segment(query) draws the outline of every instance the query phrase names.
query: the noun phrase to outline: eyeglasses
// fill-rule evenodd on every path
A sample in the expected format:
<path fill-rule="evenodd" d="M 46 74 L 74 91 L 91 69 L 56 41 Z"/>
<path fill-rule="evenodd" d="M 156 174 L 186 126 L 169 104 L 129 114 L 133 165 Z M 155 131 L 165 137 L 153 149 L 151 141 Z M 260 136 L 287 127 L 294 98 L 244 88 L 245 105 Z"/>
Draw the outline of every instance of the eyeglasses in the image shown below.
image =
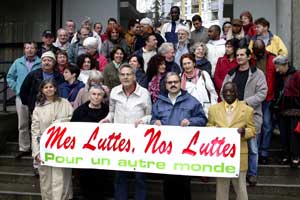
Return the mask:
<path fill-rule="evenodd" d="M 176 81 L 167 81 L 166 83 L 170 85 L 175 84 L 177 84 L 181 81 L 178 80 Z"/>

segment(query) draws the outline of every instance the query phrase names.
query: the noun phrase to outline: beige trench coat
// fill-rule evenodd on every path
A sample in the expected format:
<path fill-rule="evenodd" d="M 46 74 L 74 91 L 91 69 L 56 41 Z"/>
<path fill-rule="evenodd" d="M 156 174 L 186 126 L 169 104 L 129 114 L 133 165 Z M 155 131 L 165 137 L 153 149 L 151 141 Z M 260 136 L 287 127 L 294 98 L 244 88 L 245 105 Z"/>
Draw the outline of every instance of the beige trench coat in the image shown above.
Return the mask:
<path fill-rule="evenodd" d="M 53 122 L 69 121 L 72 115 L 73 109 L 70 103 L 66 100 L 61 98 L 62 99 L 52 102 L 47 102 L 41 106 L 36 106 L 33 112 L 32 119 L 32 126 L 31 124 L 32 132 L 32 154 L 35 159 L 38 154 L 39 156 L 40 146 L 39 141 L 42 134 Z M 71 169 L 67 168 L 52 167 L 48 166 L 44 166 L 40 165 L 38 169 L 40 177 L 40 184 L 42 199 L 45 200 L 61 200 L 72 199 L 73 195 L 72 190 Z"/>

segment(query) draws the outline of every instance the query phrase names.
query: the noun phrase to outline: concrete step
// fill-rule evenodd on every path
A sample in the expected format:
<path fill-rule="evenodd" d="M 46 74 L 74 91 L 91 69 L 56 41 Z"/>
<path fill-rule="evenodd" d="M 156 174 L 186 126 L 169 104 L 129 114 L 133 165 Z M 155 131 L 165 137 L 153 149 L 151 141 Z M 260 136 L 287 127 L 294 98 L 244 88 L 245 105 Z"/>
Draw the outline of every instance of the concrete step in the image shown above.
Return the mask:
<path fill-rule="evenodd" d="M 0 199 L 5 199 L 11 200 L 9 199 L 26 200 L 39 200 L 41 199 L 39 185 L 24 184 L 10 183 L 1 183 L 0 181 Z"/>
<path fill-rule="evenodd" d="M 258 176 L 276 176 L 285 177 L 290 179 L 299 178 L 300 176 L 300 169 L 299 165 L 297 169 L 294 169 L 292 168 L 288 165 L 259 165 L 258 174 Z"/>
<path fill-rule="evenodd" d="M 30 167 L 28 166 L 32 167 L 33 165 L 33 161 L 32 157 L 24 157 L 20 159 L 15 159 L 14 155 L 0 155 L 0 166 L 6 166 L 23 167 Z"/>
<path fill-rule="evenodd" d="M 33 168 L 31 167 L 24 167 L 6 166 L 0 166 L 0 183 L 19 183 L 35 185 L 39 185 L 39 178 L 34 175 Z"/>
<path fill-rule="evenodd" d="M 270 183 L 258 182 L 258 184 L 254 187 L 252 187 L 248 186 L 247 188 L 248 194 L 263 195 L 276 195 L 281 196 L 284 194 L 289 197 L 300 197 L 300 184 L 295 184 L 275 183 Z M 210 181 L 206 183 L 196 181 L 192 180 L 192 192 L 215 192 L 216 190 L 216 184 L 214 181 Z M 233 190 L 230 191 L 233 192 Z"/>
<path fill-rule="evenodd" d="M 296 169 L 292 169 L 287 165 L 278 165 L 277 161 L 280 157 L 281 150 L 278 140 L 279 137 L 275 135 L 272 140 L 272 147 L 270 150 L 270 165 L 259 165 L 258 183 L 256 187 L 248 187 L 249 200 L 299 200 L 300 194 L 300 168 Z M 0 155 L 0 199 L 12 199 L 31 200 L 40 199 L 39 180 L 38 178 L 34 177 L 32 165 L 32 156 L 27 156 L 20 159 L 15 159 L 14 156 L 18 149 L 18 142 L 6 142 L 6 149 Z M 208 183 L 204 183 L 197 177 L 192 177 L 191 184 L 191 188 L 193 200 L 200 199 L 210 200 L 215 199 L 215 193 L 216 187 L 214 178 L 210 178 Z M 148 200 L 158 200 L 163 199 L 162 175 L 152 174 L 147 174 L 147 180 Z M 74 200 L 81 200 L 80 190 L 79 186 L 74 183 Z M 129 186 L 131 192 L 129 194 L 133 198 L 134 184 L 131 179 Z M 232 189 L 231 192 L 230 199 L 236 199 Z M 108 198 L 112 199 L 113 193 L 108 191 Z"/>

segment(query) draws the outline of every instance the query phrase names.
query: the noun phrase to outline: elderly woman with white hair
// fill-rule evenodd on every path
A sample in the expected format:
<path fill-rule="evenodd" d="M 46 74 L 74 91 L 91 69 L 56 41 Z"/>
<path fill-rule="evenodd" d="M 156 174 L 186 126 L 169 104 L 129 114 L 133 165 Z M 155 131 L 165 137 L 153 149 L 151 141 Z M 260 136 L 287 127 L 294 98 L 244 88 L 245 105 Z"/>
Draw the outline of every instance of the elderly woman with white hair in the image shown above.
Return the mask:
<path fill-rule="evenodd" d="M 91 55 L 94 59 L 98 61 L 98 67 L 97 69 L 102 72 L 103 71 L 105 66 L 106 66 L 108 62 L 104 55 L 100 54 L 97 48 L 98 46 L 98 40 L 96 38 L 92 37 L 87 37 L 83 42 L 83 46 L 87 54 Z"/>
<path fill-rule="evenodd" d="M 165 58 L 166 72 L 177 72 L 175 73 L 180 74 L 182 71 L 181 67 L 175 62 L 175 49 L 173 43 L 168 42 L 164 42 L 158 49 L 158 54 L 164 57 Z"/>
<path fill-rule="evenodd" d="M 177 37 L 178 35 L 178 43 L 175 44 L 176 52 L 175 57 L 175 61 L 180 67 L 180 60 L 182 55 L 188 53 L 189 53 L 190 45 L 190 41 L 189 39 L 190 35 L 190 31 L 188 27 L 186 26 L 180 26 L 182 27 L 178 28 Z"/>
<path fill-rule="evenodd" d="M 104 85 L 103 84 L 103 76 L 101 72 L 95 70 L 91 70 L 89 74 L 89 77 L 85 87 L 80 89 L 75 100 L 73 104 L 73 108 L 75 109 L 89 100 L 89 94 L 88 92 L 91 86 L 96 85 L 100 85 L 103 89 L 105 93 L 105 95 L 103 101 L 104 103 L 108 104 L 110 91 L 108 87 Z"/>
<path fill-rule="evenodd" d="M 279 75 L 274 87 L 278 89 L 276 89 L 274 101 L 271 105 L 271 109 L 277 110 L 279 122 L 280 135 L 281 143 L 283 147 L 283 156 L 281 160 L 281 164 L 286 164 L 290 162 L 291 167 L 297 168 L 299 164 L 300 160 L 300 86 L 300 71 L 289 65 L 288 58 L 284 56 L 278 55 L 273 61 L 276 67 L 276 71 Z"/>

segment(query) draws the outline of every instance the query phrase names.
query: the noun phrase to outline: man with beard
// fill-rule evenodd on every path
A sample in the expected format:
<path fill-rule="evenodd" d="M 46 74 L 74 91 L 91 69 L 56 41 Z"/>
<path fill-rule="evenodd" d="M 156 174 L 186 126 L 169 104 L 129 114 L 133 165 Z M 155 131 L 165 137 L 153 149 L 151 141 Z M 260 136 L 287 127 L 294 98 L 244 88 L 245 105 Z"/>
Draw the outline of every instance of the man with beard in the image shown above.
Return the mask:
<path fill-rule="evenodd" d="M 262 164 L 268 164 L 268 150 L 270 143 L 272 131 L 272 114 L 270 110 L 270 106 L 272 101 L 274 97 L 275 89 L 274 87 L 275 83 L 276 70 L 274 65 L 273 60 L 276 56 L 266 50 L 265 49 L 265 45 L 262 39 L 258 39 L 254 42 L 253 49 L 253 63 L 260 69 L 264 72 L 267 82 L 268 90 L 266 98 L 262 103 L 263 122 L 261 132 L 262 133 L 258 135 L 257 139 L 259 154 L 259 162 Z"/>
<path fill-rule="evenodd" d="M 180 59 L 183 54 L 189 53 L 190 45 L 189 34 L 190 36 L 190 30 L 186 27 L 180 27 L 178 30 L 178 43 L 175 44 L 176 53 L 175 56 L 175 61 L 179 66 L 180 64 Z"/>
<path fill-rule="evenodd" d="M 234 190 L 239 200 L 247 200 L 248 198 L 246 184 L 246 177 L 248 165 L 248 151 L 247 142 L 250 138 L 255 137 L 255 128 L 253 116 L 254 110 L 238 99 L 238 90 L 236 84 L 232 82 L 226 82 L 223 87 L 222 95 L 225 100 L 210 107 L 208 113 L 208 121 L 207 126 L 225 128 L 237 128 L 238 134 L 239 132 L 241 136 L 240 157 L 240 173 L 238 178 L 216 178 L 216 200 L 228 200 L 229 196 L 230 182 L 232 182 Z"/>
<path fill-rule="evenodd" d="M 173 72 L 169 72 L 166 76 L 166 88 L 167 92 L 158 96 L 158 100 L 156 102 L 153 106 L 151 124 L 158 125 L 188 126 L 206 126 L 207 119 L 203 110 L 201 104 L 197 99 L 190 95 L 187 91 L 181 90 L 181 81 L 180 77 L 177 73 Z M 178 175 L 164 175 L 164 199 L 166 200 L 183 199 L 187 200 L 191 200 L 190 187 L 190 181 L 189 177 Z"/>

